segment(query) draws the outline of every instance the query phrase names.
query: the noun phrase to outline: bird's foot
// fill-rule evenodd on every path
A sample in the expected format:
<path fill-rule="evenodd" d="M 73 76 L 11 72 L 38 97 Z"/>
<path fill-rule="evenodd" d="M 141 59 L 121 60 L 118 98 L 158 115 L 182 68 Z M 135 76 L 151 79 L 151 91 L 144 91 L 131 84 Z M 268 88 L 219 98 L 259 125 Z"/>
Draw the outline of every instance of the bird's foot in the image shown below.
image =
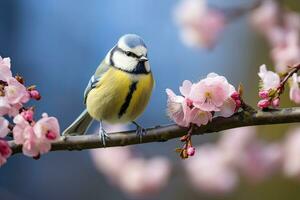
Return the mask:
<path fill-rule="evenodd" d="M 106 146 L 106 140 L 109 140 L 109 136 L 106 132 L 102 127 L 100 127 L 99 132 L 100 133 L 98 133 L 104 147 Z"/>
<path fill-rule="evenodd" d="M 146 129 L 141 126 L 137 123 L 133 121 L 133 122 L 136 126 L 136 135 L 139 136 L 140 140 L 141 143 L 142 141 L 142 137 L 147 133 Z"/>

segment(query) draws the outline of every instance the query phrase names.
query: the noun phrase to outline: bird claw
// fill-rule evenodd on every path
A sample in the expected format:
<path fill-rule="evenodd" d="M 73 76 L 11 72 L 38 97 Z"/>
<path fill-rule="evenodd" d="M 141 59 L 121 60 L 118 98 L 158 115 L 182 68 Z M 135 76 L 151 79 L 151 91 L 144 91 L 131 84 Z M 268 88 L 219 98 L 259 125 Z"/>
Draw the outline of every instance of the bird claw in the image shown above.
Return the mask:
<path fill-rule="evenodd" d="M 136 135 L 139 136 L 140 140 L 140 142 L 142 142 L 142 138 L 146 133 L 147 132 L 146 129 L 145 129 L 141 126 L 136 124 L 137 128 L 136 129 Z"/>
<path fill-rule="evenodd" d="M 99 136 L 101 140 L 104 147 L 106 146 L 106 140 L 109 140 L 110 137 L 109 136 L 103 128 L 100 128 L 99 131 Z"/>

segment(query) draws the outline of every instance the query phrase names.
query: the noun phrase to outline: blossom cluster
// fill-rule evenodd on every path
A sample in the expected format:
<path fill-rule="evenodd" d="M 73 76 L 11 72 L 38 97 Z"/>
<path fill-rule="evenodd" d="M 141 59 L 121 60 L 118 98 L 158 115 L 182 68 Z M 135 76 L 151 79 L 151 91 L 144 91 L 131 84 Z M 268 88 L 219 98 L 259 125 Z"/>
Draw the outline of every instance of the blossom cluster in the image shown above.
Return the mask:
<path fill-rule="evenodd" d="M 208 7 L 206 0 L 182 0 L 176 8 L 174 14 L 176 23 L 177 23 L 181 30 L 181 37 L 183 41 L 187 46 L 194 47 L 199 47 L 212 48 L 215 44 L 220 35 L 221 32 L 226 24 L 227 20 L 225 15 L 221 10 L 213 9 Z"/>
<path fill-rule="evenodd" d="M 49 117 L 44 113 L 42 118 L 36 122 L 34 120 L 34 108 L 32 107 L 27 108 L 23 105 L 31 99 L 37 100 L 41 99 L 40 93 L 36 90 L 35 86 L 25 87 L 23 78 L 19 76 L 13 76 L 11 70 L 11 63 L 10 58 L 0 58 L 0 139 L 0 166 L 4 164 L 6 160 L 12 153 L 10 147 L 5 139 L 11 131 L 16 144 L 23 144 L 23 153 L 28 156 L 37 157 L 41 154 L 49 151 L 51 147 L 51 142 L 59 138 L 59 125 L 57 119 L 54 117 Z M 9 122 L 11 118 L 14 124 L 14 125 Z"/>
<path fill-rule="evenodd" d="M 177 95 L 170 89 L 165 89 L 168 96 L 167 107 L 167 113 L 170 118 L 180 126 L 185 127 L 189 127 L 192 123 L 198 126 L 205 125 L 212 120 L 213 116 L 216 115 L 225 117 L 229 117 L 234 114 L 241 105 L 241 101 L 238 93 L 235 89 L 227 80 L 224 76 L 220 76 L 215 73 L 209 73 L 205 79 L 203 79 L 196 83 L 193 83 L 187 80 L 185 80 L 180 88 L 179 87 L 181 95 Z"/>
<path fill-rule="evenodd" d="M 183 171 L 191 185 L 196 191 L 216 195 L 226 194 L 232 192 L 238 185 L 241 178 L 252 184 L 257 184 L 267 180 L 276 174 L 281 174 L 287 177 L 299 179 L 300 175 L 300 160 L 299 156 L 300 146 L 300 128 L 292 129 L 282 141 L 267 142 L 259 138 L 256 133 L 257 131 L 255 127 L 245 127 L 224 131 L 218 141 L 201 145 L 196 147 L 197 153 L 195 156 L 182 162 Z M 116 147 L 112 148 L 91 150 L 91 155 L 97 169 L 107 177 L 111 184 L 117 186 L 132 197 L 140 198 L 156 194 L 164 188 L 168 184 L 173 166 L 170 160 L 161 156 L 151 158 L 147 160 L 134 152 L 132 148 L 128 147 Z"/>
<path fill-rule="evenodd" d="M 170 176 L 171 170 L 171 165 L 170 161 L 166 158 L 160 156 L 148 159 L 143 158 L 134 156 L 132 149 L 129 147 L 113 147 L 115 148 L 103 149 L 97 149 L 91 150 L 91 154 L 96 167 L 107 177 L 112 184 L 119 187 L 125 192 L 132 197 L 139 198 L 144 197 L 158 193 L 159 191 L 167 185 Z"/>
<path fill-rule="evenodd" d="M 260 78 L 260 83 L 259 96 L 261 99 L 258 103 L 258 107 L 262 109 L 267 108 L 270 106 L 276 108 L 279 106 L 280 102 L 280 96 L 284 89 L 286 82 L 289 81 L 290 85 L 290 99 L 296 103 L 300 103 L 300 91 L 299 86 L 300 78 L 297 74 L 298 70 L 300 69 L 300 65 L 295 66 L 290 68 L 290 71 L 284 74 L 280 74 L 272 71 L 267 70 L 266 65 L 262 65 L 258 74 Z"/>
<path fill-rule="evenodd" d="M 270 45 L 271 49 L 271 57 L 274 62 L 275 66 L 277 72 L 284 73 L 290 70 L 286 67 L 296 65 L 300 63 L 300 43 L 299 39 L 300 35 L 300 16 L 297 12 L 289 11 L 279 5 L 279 2 L 274 0 L 264 0 L 260 6 L 254 10 L 251 14 L 251 22 L 254 27 L 266 38 Z"/>
<path fill-rule="evenodd" d="M 279 106 L 280 100 L 278 92 L 279 87 L 280 89 L 280 84 L 281 82 L 280 77 L 277 73 L 270 71 L 267 70 L 266 65 L 262 65 L 258 74 L 261 80 L 260 88 L 259 92 L 259 96 L 261 99 L 258 103 L 258 107 L 261 108 L 266 108 L 270 106 L 272 106 L 276 108 Z"/>
<path fill-rule="evenodd" d="M 189 133 L 181 138 L 181 141 L 186 143 L 182 148 L 175 149 L 180 155 L 184 159 L 195 154 L 195 149 L 192 145 L 191 138 L 191 132 L 194 125 L 200 126 L 205 125 L 212 120 L 213 116 L 230 117 L 239 109 L 242 103 L 240 95 L 224 76 L 220 76 L 215 73 L 210 73 L 203 79 L 196 83 L 192 83 L 191 81 L 185 80 L 180 88 L 179 87 L 181 95 L 177 95 L 170 89 L 165 89 L 168 96 L 167 105 L 167 113 L 171 120 L 180 126 L 190 128 Z"/>
<path fill-rule="evenodd" d="M 282 142 L 272 142 L 268 143 L 258 138 L 254 127 L 248 127 L 244 128 L 239 128 L 225 131 L 216 143 L 206 144 L 197 147 L 198 155 L 188 160 L 183 163 L 190 181 L 193 183 L 192 186 L 204 192 L 214 194 L 222 194 L 232 192 L 239 183 L 239 178 L 242 177 L 249 182 L 253 184 L 259 183 L 266 180 L 276 174 L 281 174 L 287 177 L 299 179 L 300 173 L 300 160 L 299 155 L 300 129 L 294 129 L 289 132 Z"/>
<path fill-rule="evenodd" d="M 129 195 L 130 197 L 139 198 L 151 196 L 161 191 L 168 183 L 171 173 L 171 162 L 166 158 L 161 156 L 157 156 L 152 158 L 147 159 L 143 158 L 141 154 L 137 154 L 132 147 L 118 147 L 103 149 L 94 149 L 90 151 L 92 159 L 97 169 L 103 174 L 107 177 L 111 184 L 118 187 L 123 191 Z M 129 127 L 124 125 L 116 125 L 112 126 L 108 126 L 105 128 L 111 132 L 125 130 Z"/>

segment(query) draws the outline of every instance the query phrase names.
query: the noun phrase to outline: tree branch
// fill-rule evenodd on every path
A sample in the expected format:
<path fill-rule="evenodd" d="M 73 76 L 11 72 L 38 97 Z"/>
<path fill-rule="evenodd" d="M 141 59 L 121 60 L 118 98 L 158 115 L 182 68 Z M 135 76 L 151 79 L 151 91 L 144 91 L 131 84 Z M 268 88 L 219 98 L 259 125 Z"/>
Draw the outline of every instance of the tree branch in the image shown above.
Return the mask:
<path fill-rule="evenodd" d="M 233 128 L 257 125 L 267 125 L 300 122 L 300 107 L 298 108 L 289 108 L 273 110 L 270 110 L 266 112 L 260 111 L 249 112 L 245 111 L 240 112 L 228 118 L 218 117 L 214 118 L 211 122 L 204 126 L 194 128 L 192 135 L 201 135 L 207 133 L 217 132 Z M 141 142 L 140 139 L 135 133 L 135 131 L 130 131 L 110 134 L 110 139 L 106 143 L 106 147 L 123 146 L 143 143 L 158 142 L 163 142 L 171 139 L 178 138 L 186 134 L 188 128 L 183 128 L 173 124 L 172 125 L 160 126 L 147 129 L 147 134 L 143 137 Z M 59 141 L 52 143 L 51 151 L 70 150 L 80 150 L 98 148 L 102 148 L 104 147 L 98 135 L 85 135 L 81 136 L 70 136 L 62 137 Z M 11 147 L 14 155 L 15 154 L 22 152 L 22 145 L 15 144 L 13 140 L 8 143 Z"/>

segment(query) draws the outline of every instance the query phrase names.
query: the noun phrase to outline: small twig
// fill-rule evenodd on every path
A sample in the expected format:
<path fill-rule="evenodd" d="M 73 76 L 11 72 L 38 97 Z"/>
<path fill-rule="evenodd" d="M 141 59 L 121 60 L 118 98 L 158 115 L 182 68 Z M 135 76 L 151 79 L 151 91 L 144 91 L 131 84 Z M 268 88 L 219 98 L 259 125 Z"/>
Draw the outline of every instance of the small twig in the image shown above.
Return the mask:
<path fill-rule="evenodd" d="M 291 69 L 285 76 L 282 80 L 281 79 L 280 85 L 277 89 L 278 93 L 278 95 L 281 95 L 283 93 L 285 85 L 289 78 L 293 76 L 293 74 L 298 72 L 300 69 L 300 64 L 296 65 L 293 67 Z"/>

